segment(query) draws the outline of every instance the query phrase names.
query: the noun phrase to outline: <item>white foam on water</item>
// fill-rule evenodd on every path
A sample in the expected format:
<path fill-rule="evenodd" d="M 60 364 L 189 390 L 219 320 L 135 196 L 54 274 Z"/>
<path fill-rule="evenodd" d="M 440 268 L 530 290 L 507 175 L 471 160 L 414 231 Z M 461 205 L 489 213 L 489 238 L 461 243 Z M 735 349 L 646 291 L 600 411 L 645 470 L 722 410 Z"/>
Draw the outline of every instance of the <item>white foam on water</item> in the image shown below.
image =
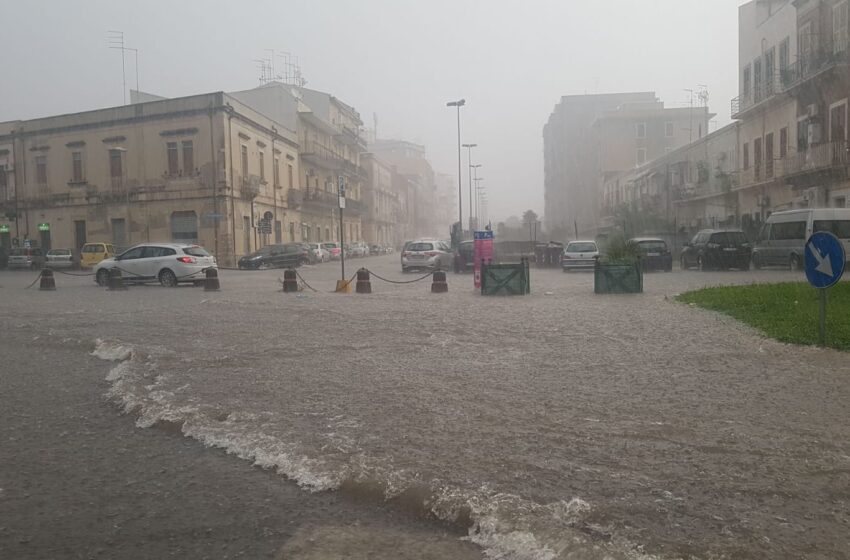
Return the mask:
<path fill-rule="evenodd" d="M 300 451 L 297 442 L 287 442 L 264 432 L 256 414 L 229 411 L 224 417 L 213 407 L 200 404 L 178 404 L 189 387 L 166 390 L 168 375 L 161 372 L 151 353 L 141 354 L 131 345 L 98 339 L 92 355 L 107 361 L 119 361 L 105 376 L 111 385 L 106 396 L 120 404 L 124 412 L 137 414 L 136 426 L 146 429 L 164 421 L 179 426 L 182 433 L 209 447 L 220 448 L 261 468 L 273 470 L 298 484 L 303 489 L 314 492 L 340 489 L 345 481 L 376 481 L 382 486 L 385 499 L 391 499 L 414 487 L 427 487 L 432 495 L 423 506 L 439 520 L 457 522 L 465 510 L 473 523 L 465 539 L 480 546 L 487 560 L 658 560 L 642 553 L 639 546 L 614 538 L 608 543 L 598 544 L 574 528 L 593 510 L 591 504 L 579 498 L 547 504 L 539 504 L 515 495 L 494 492 L 485 485 L 473 490 L 442 484 L 439 480 L 422 481 L 418 474 L 396 469 L 387 464 L 378 464 L 364 453 L 353 453 L 345 465 L 332 465 L 320 458 L 310 457 Z M 339 447 L 349 447 L 352 443 L 331 431 L 324 435 Z M 355 421 L 338 417 L 329 419 L 328 429 L 351 425 Z"/>

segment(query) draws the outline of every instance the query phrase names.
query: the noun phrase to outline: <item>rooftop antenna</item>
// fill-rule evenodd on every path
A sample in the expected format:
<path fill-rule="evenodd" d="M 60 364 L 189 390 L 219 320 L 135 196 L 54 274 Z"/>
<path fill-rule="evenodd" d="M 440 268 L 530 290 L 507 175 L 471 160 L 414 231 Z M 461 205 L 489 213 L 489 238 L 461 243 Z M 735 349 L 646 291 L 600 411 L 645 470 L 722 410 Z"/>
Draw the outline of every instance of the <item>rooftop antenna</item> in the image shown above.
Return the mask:
<path fill-rule="evenodd" d="M 124 42 L 124 35 L 123 31 L 113 30 L 109 30 L 107 37 L 108 48 L 112 49 L 121 50 L 122 66 L 122 86 L 123 104 L 126 105 L 126 76 L 125 53 L 126 50 Z"/>
<path fill-rule="evenodd" d="M 305 86 L 307 82 L 302 76 L 299 60 L 296 56 L 293 60 L 293 56 L 289 52 L 285 52 L 281 55 L 279 55 L 283 60 L 283 71 L 279 79 L 284 83 L 291 86 L 301 87 Z"/>
<path fill-rule="evenodd" d="M 374 141 L 377 141 L 378 137 L 378 118 L 377 113 L 373 112 L 373 129 Z"/>

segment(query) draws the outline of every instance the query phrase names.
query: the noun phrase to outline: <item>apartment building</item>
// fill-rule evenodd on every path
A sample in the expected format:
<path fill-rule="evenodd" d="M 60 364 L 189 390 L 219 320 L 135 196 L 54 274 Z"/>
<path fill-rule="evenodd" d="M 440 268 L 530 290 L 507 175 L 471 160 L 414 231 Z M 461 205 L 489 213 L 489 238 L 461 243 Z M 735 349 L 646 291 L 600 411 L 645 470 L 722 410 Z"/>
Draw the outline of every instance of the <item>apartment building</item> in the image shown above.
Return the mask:
<path fill-rule="evenodd" d="M 573 96 L 563 96 L 544 127 L 544 173 L 545 217 L 547 229 L 560 237 L 572 236 L 575 229 L 582 235 L 594 235 L 602 225 L 602 206 L 604 185 L 614 176 L 640 166 L 706 134 L 711 116 L 706 107 L 666 108 L 653 92 Z"/>
<path fill-rule="evenodd" d="M 363 229 L 363 238 L 367 243 L 395 247 L 401 245 L 403 241 L 398 223 L 399 207 L 399 196 L 394 188 L 393 181 L 394 168 L 373 154 L 369 153 L 362 156 L 362 165 L 366 172 L 366 179 L 363 184 L 362 201 L 364 210 L 362 219 Z"/>
<path fill-rule="evenodd" d="M 366 140 L 361 134 L 362 122 L 356 110 L 330 94 L 277 82 L 272 82 L 257 88 L 229 94 L 285 126 L 297 131 L 300 174 L 298 178 L 299 189 L 287 202 L 300 212 L 301 221 L 294 232 L 300 241 L 339 241 L 339 186 L 341 177 L 345 187 L 346 207 L 344 213 L 344 239 L 354 241 L 363 239 L 362 218 L 364 210 L 360 195 L 367 174 L 360 162 L 361 154 L 366 151 Z"/>
<path fill-rule="evenodd" d="M 120 247 L 144 241 L 171 241 L 201 243 L 215 253 L 221 263 L 227 265 L 265 243 L 283 239 L 284 222 L 300 220 L 288 210 L 286 189 L 291 188 L 282 165 L 291 165 L 293 174 L 297 173 L 299 143 L 295 131 L 283 127 L 223 92 L 172 99 L 160 99 L 114 108 L 0 124 L 0 241 L 6 245 L 23 244 L 79 249 L 87 241 L 109 241 Z"/>

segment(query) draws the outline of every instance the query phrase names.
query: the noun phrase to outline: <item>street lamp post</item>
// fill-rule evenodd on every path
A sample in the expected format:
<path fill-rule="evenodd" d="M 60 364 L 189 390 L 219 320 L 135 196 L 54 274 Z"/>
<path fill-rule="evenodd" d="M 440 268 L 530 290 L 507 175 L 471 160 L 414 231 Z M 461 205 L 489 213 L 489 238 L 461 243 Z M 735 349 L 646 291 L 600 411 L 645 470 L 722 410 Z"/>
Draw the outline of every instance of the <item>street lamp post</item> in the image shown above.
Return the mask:
<path fill-rule="evenodd" d="M 470 179 L 470 196 L 474 190 L 476 196 L 475 197 L 474 213 L 476 220 L 476 224 L 480 227 L 479 220 L 480 216 L 478 208 L 478 193 L 477 188 L 478 182 L 477 173 L 478 169 L 482 167 L 482 164 L 478 164 L 474 165 L 470 165 L 470 171 L 474 173 L 475 177 Z"/>
<path fill-rule="evenodd" d="M 466 104 L 465 99 L 460 99 L 460 100 L 447 103 L 447 107 L 457 107 L 457 120 L 458 142 L 458 193 L 459 201 L 458 214 L 459 218 L 458 222 L 460 238 L 459 241 L 463 236 L 462 205 L 462 176 L 461 165 L 461 132 L 460 109 Z"/>
<path fill-rule="evenodd" d="M 473 167 L 471 159 L 472 148 L 477 147 L 477 144 L 463 144 L 462 146 L 468 149 L 469 177 L 469 226 L 471 231 L 474 230 L 473 221 L 473 192 L 472 173 Z"/>

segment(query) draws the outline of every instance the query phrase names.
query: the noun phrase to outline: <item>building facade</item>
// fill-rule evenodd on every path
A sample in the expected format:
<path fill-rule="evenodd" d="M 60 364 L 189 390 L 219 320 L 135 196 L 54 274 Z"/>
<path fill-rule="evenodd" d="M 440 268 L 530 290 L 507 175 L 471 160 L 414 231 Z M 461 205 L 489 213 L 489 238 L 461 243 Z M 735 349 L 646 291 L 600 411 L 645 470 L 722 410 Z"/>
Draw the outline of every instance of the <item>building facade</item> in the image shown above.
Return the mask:
<path fill-rule="evenodd" d="M 367 243 L 395 247 L 400 246 L 403 242 L 398 226 L 400 205 L 398 193 L 394 190 L 393 179 L 394 168 L 373 154 L 364 154 L 362 161 L 366 174 L 362 192 L 363 214 L 362 218 L 363 228 L 363 238 Z"/>
<path fill-rule="evenodd" d="M 0 124 L 0 163 L 4 168 L 0 191 L 0 230 L 3 244 L 79 249 L 87 241 L 109 241 L 120 247 L 146 241 L 198 242 L 211 250 L 223 265 L 233 264 L 239 256 L 273 240 L 282 240 L 288 210 L 285 181 L 279 167 L 290 161 L 295 175 L 298 162 L 297 135 L 222 92 L 65 115 Z"/>

